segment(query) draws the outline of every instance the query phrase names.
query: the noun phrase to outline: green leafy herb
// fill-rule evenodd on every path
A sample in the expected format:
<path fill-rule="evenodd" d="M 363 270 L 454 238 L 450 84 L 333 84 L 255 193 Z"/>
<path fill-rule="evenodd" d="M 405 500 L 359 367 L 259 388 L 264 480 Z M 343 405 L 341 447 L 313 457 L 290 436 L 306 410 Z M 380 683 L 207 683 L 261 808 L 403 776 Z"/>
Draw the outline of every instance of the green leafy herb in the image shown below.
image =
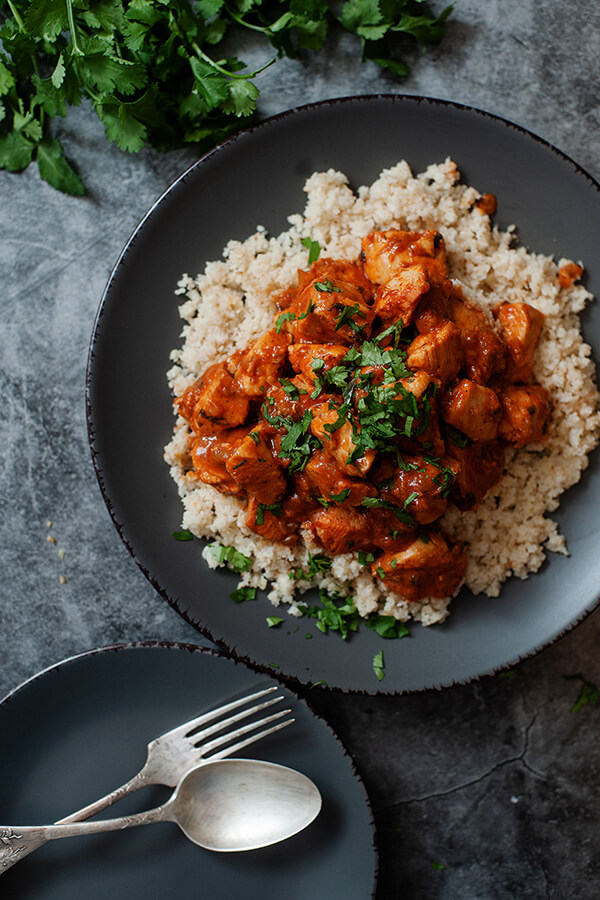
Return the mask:
<path fill-rule="evenodd" d="M 442 870 L 446 868 L 446 864 L 440 864 L 436 862 L 432 861 L 431 866 L 434 871 L 437 871 Z"/>
<path fill-rule="evenodd" d="M 222 546 L 224 545 L 214 544 L 208 545 L 211 552 L 219 564 L 224 564 L 231 570 L 239 574 L 249 569 L 252 562 L 251 558 L 246 556 L 232 546 Z"/>
<path fill-rule="evenodd" d="M 256 431 L 251 431 L 249 434 L 250 437 L 255 444 L 256 445 L 260 444 L 260 433 Z"/>
<path fill-rule="evenodd" d="M 308 551 L 309 566 L 307 570 L 300 568 L 296 568 L 289 573 L 289 577 L 293 580 L 303 580 L 310 581 L 316 575 L 324 573 L 330 570 L 332 565 L 332 559 L 324 554 L 317 554 L 313 555 Z"/>
<path fill-rule="evenodd" d="M 280 377 L 279 381 L 285 393 L 292 399 L 299 399 L 299 392 L 298 388 L 294 385 L 290 379 L 285 377 Z"/>
<path fill-rule="evenodd" d="M 321 250 L 320 244 L 316 241 L 312 240 L 308 237 L 302 239 L 301 244 L 309 251 L 308 258 L 308 264 L 310 265 L 319 259 L 320 254 Z"/>
<path fill-rule="evenodd" d="M 193 540 L 193 536 L 192 532 L 187 529 L 181 530 L 172 532 L 173 538 L 178 541 L 184 542 Z"/>
<path fill-rule="evenodd" d="M 411 515 L 402 510 L 391 502 L 381 498 L 371 498 L 367 497 L 361 501 L 361 505 L 370 508 L 384 508 L 392 510 L 399 520 L 405 524 L 412 525 L 413 523 L 413 519 Z"/>
<path fill-rule="evenodd" d="M 241 587 L 231 592 L 230 597 L 234 602 L 238 603 L 250 601 L 256 599 L 257 588 L 253 587 Z"/>
<path fill-rule="evenodd" d="M 341 305 L 339 315 L 337 318 L 334 330 L 338 332 L 346 323 L 355 333 L 359 333 L 363 329 L 354 320 L 354 316 L 359 316 L 357 317 L 365 319 L 365 314 L 361 311 L 358 303 L 350 305 L 346 304 Z M 336 288 L 332 289 L 339 291 L 342 289 Z M 326 282 L 326 284 L 331 284 L 330 282 Z"/>
<path fill-rule="evenodd" d="M 373 553 L 360 550 L 358 553 L 358 561 L 361 565 L 366 566 L 374 561 L 374 557 Z"/>
<path fill-rule="evenodd" d="M 284 621 L 284 619 L 276 616 L 270 616 L 265 619 L 269 628 L 277 627 L 281 625 Z"/>
<path fill-rule="evenodd" d="M 324 366 L 325 365 L 324 360 L 317 358 L 316 358 L 311 361 L 311 367 L 313 371 L 317 371 L 321 370 Z"/>
<path fill-rule="evenodd" d="M 571 712 L 579 712 L 583 706 L 588 703 L 592 704 L 596 704 L 600 698 L 600 693 L 598 687 L 593 683 L 584 678 L 581 674 L 563 675 L 564 680 L 572 680 L 581 682 L 581 688 L 580 693 L 575 703 L 571 708 Z"/>
<path fill-rule="evenodd" d="M 279 517 L 283 511 L 281 503 L 265 504 L 259 503 L 257 508 L 256 517 L 256 524 L 260 526 L 264 524 L 264 512 L 269 511 Z"/>
<path fill-rule="evenodd" d="M 409 630 L 404 623 L 391 616 L 379 614 L 371 614 L 365 621 L 366 627 L 375 632 L 381 637 L 387 639 L 399 639 L 409 635 Z"/>
<path fill-rule="evenodd" d="M 469 444 L 469 440 L 468 436 L 454 427 L 446 423 L 445 430 L 448 436 L 453 443 L 460 448 L 465 448 Z"/>
<path fill-rule="evenodd" d="M 327 293 L 338 292 L 342 292 L 341 288 L 333 284 L 331 281 L 328 280 L 324 282 L 315 282 L 314 287 L 317 291 Z"/>
<path fill-rule="evenodd" d="M 296 319 L 296 317 L 294 313 L 290 311 L 284 312 L 279 315 L 276 320 L 275 327 L 276 333 L 279 334 L 280 333 L 284 323 L 287 321 L 292 321 Z"/>
<path fill-rule="evenodd" d="M 203 152 L 238 129 L 240 119 L 254 114 L 259 93 L 255 79 L 275 58 L 251 72 L 236 56 L 227 56 L 227 49 L 243 43 L 244 31 L 261 34 L 280 57 L 321 49 L 331 28 L 342 27 L 359 37 L 362 60 L 370 60 L 402 77 L 409 69 L 397 55 L 400 33 L 423 45 L 439 43 L 450 6 L 436 17 L 419 0 L 396 0 L 387 4 L 366 0 L 348 0 L 340 5 L 329 0 L 228 0 L 110 0 L 1 0 L 0 15 L 0 167 L 17 173 L 36 160 L 41 177 L 58 190 L 79 196 L 84 190 L 81 180 L 63 154 L 62 146 L 51 133 L 52 119 L 66 116 L 69 108 L 87 99 L 103 124 L 106 136 L 125 152 L 137 152 L 148 144 L 163 152 L 191 144 Z M 305 237 L 310 262 L 318 257 L 319 244 Z"/>
<path fill-rule="evenodd" d="M 342 639 L 347 640 L 350 633 L 358 629 L 361 618 L 354 604 L 350 598 L 328 593 L 320 589 L 319 596 L 322 606 L 303 607 L 303 611 L 308 617 L 316 619 L 316 626 L 323 634 L 330 631 L 337 632 L 341 635 Z"/>
<path fill-rule="evenodd" d="M 385 676 L 385 666 L 383 656 L 383 651 L 379 651 L 373 658 L 373 662 L 372 663 L 374 672 L 378 681 L 382 681 Z"/>

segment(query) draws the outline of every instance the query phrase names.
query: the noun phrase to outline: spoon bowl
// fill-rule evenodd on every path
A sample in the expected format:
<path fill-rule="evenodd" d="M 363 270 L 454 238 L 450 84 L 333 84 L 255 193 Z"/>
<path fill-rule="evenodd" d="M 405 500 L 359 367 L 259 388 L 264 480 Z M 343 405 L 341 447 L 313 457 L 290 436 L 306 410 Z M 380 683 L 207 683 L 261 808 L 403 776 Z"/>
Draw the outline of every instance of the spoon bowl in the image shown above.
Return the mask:
<path fill-rule="evenodd" d="M 309 825 L 319 813 L 322 803 L 319 791 L 310 779 L 295 770 L 279 765 L 258 760 L 228 759 L 204 765 L 190 771 L 180 783 L 171 801 L 170 817 L 191 841 L 207 849 L 220 852 L 246 851 L 263 847 L 288 839 Z"/>

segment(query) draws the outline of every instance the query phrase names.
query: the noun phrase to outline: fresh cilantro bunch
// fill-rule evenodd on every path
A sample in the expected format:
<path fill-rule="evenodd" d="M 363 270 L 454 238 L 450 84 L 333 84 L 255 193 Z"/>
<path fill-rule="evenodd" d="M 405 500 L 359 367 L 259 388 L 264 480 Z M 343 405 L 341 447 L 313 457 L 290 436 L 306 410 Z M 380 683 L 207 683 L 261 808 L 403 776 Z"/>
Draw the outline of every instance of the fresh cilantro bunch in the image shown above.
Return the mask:
<path fill-rule="evenodd" d="M 451 6 L 435 17 L 421 0 L 347 0 L 343 3 L 320 0 L 77 0 L 0 0 L 0 167 L 17 173 L 36 160 L 41 177 L 59 190 L 72 194 L 84 194 L 84 185 L 63 154 L 63 148 L 49 128 L 49 122 L 86 98 L 102 121 L 107 137 L 123 150 L 135 153 L 147 144 L 164 151 L 191 144 L 204 151 L 239 128 L 238 118 L 252 115 L 260 92 L 253 80 L 268 65 L 250 73 L 237 57 L 222 57 L 218 48 L 227 37 L 229 47 L 243 29 L 263 34 L 280 56 L 295 56 L 299 50 L 320 50 L 333 23 L 359 35 L 363 60 L 369 59 L 403 77 L 409 69 L 396 55 L 397 38 L 402 32 L 422 45 L 439 43 Z"/>

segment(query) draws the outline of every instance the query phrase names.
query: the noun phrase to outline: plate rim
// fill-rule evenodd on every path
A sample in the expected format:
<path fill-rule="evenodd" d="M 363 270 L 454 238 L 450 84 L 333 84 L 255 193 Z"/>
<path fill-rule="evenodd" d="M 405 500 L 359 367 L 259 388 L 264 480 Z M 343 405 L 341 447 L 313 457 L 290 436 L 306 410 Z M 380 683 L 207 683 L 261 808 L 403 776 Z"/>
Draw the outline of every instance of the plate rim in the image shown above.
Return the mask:
<path fill-rule="evenodd" d="M 363 779 L 356 766 L 353 755 L 342 739 L 323 715 L 315 710 L 308 697 L 300 695 L 293 685 L 288 684 L 281 676 L 277 678 L 275 673 L 263 671 L 261 667 L 228 653 L 217 647 L 206 647 L 188 642 L 146 639 L 138 641 L 127 641 L 98 646 L 79 652 L 55 662 L 28 677 L 13 688 L 0 699 L 0 716 L 3 709 L 10 705 L 23 690 L 47 676 L 81 660 L 121 651 L 152 649 L 160 649 L 172 651 L 184 651 L 224 660 L 235 665 L 240 665 L 261 676 L 268 675 L 292 693 L 298 702 L 305 706 L 312 717 L 320 722 L 340 748 L 349 765 L 352 776 L 357 783 L 362 794 L 368 817 L 371 834 L 371 843 L 374 856 L 373 881 L 370 897 L 374 900 L 379 882 L 380 868 L 380 842 L 372 804 Z"/>
<path fill-rule="evenodd" d="M 235 144 L 246 136 L 268 129 L 277 123 L 300 113 L 325 107 L 378 101 L 411 103 L 416 106 L 423 104 L 432 108 L 453 109 L 498 123 L 532 140 L 548 150 L 580 176 L 596 191 L 600 200 L 600 182 L 570 156 L 546 139 L 521 125 L 507 118 L 466 103 L 423 95 L 384 92 L 342 96 L 314 101 L 289 108 L 243 128 L 201 156 L 174 179 L 152 204 L 131 233 L 118 256 L 105 285 L 94 319 L 87 357 L 85 380 L 85 411 L 88 442 L 93 465 L 103 499 L 119 536 L 138 567 L 163 600 L 197 631 L 212 642 L 225 654 L 261 673 L 269 675 L 284 684 L 292 683 L 298 688 L 308 689 L 311 685 L 292 674 L 284 675 L 232 649 L 225 639 L 214 637 L 209 626 L 195 622 L 137 557 L 135 549 L 123 534 L 124 524 L 119 521 L 105 486 L 98 451 L 95 446 L 94 419 L 91 399 L 95 350 L 101 321 L 114 279 L 129 250 L 154 212 L 180 184 L 215 155 Z M 366 696 L 399 696 L 471 684 L 506 670 L 545 651 L 565 637 L 600 606 L 600 584 L 593 602 L 564 628 L 523 655 L 516 656 L 505 664 L 463 679 L 455 678 L 444 683 L 424 685 L 416 688 L 388 689 L 380 682 L 375 688 L 346 688 L 324 685 L 327 690 Z"/>

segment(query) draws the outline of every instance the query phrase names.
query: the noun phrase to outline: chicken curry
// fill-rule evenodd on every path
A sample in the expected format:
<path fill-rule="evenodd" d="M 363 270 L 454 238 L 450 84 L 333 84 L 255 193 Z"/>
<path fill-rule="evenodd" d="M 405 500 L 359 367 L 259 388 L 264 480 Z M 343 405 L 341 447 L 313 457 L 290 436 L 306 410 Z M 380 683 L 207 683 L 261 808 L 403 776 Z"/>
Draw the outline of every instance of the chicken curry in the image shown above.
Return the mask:
<path fill-rule="evenodd" d="M 271 328 L 248 347 L 211 366 L 175 402 L 177 411 L 189 422 L 191 470 L 187 475 L 247 501 L 246 526 L 267 540 L 294 543 L 305 529 L 330 556 L 361 550 L 360 558 L 388 590 L 412 601 L 450 596 L 462 582 L 467 562 L 465 546 L 442 531 L 438 523 L 450 502 L 463 511 L 475 509 L 503 475 L 505 446 L 519 447 L 545 439 L 550 408 L 548 391 L 531 380 L 534 355 L 545 317 L 526 302 L 500 303 L 491 315 L 468 300 L 449 278 L 444 240 L 436 230 L 417 232 L 390 230 L 365 235 L 359 261 L 317 259 L 278 299 L 278 313 Z"/>

